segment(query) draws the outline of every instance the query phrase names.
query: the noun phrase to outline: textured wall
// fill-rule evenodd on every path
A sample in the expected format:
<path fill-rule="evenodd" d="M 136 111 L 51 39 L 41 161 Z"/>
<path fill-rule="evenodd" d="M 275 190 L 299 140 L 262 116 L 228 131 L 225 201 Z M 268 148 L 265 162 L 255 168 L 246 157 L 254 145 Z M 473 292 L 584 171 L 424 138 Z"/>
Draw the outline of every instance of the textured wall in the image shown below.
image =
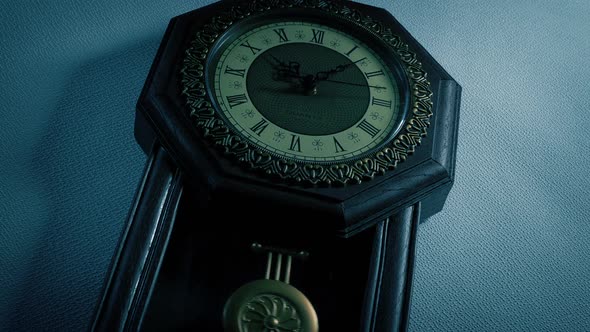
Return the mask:
<path fill-rule="evenodd" d="M 419 229 L 410 331 L 590 331 L 590 171 L 590 121 L 588 115 L 590 104 L 590 1 L 570 1 L 399 0 L 366 2 L 389 9 L 463 87 L 456 183 L 444 210 Z M 209 2 L 201 1 L 108 0 L 97 2 L 27 0 L 3 2 L 0 16 L 0 230 L 0 329 L 80 331 L 88 326 L 146 159 L 133 139 L 134 105 L 169 18 Z"/>

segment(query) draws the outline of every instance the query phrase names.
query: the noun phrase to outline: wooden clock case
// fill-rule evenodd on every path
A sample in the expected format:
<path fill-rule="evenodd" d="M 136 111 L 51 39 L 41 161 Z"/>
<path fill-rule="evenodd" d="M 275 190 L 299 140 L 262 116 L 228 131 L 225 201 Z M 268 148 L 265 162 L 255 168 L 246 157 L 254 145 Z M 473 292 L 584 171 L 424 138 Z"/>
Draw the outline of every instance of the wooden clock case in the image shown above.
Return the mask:
<path fill-rule="evenodd" d="M 149 157 L 143 180 L 139 188 L 93 323 L 92 330 L 174 330 L 221 331 L 221 314 L 224 303 L 231 293 L 246 282 L 262 278 L 265 260 L 248 249 L 252 242 L 309 251 L 308 260 L 293 262 L 292 284 L 305 294 L 315 306 L 322 331 L 402 331 L 407 328 L 416 232 L 419 223 L 441 210 L 453 184 L 461 87 L 398 22 L 388 11 L 354 2 L 345 2 L 349 8 L 367 13 L 388 26 L 415 52 L 431 84 L 433 112 L 427 134 L 413 153 L 393 170 L 358 184 L 339 186 L 318 186 L 280 181 L 243 167 L 203 141 L 183 111 L 186 107 L 179 91 L 179 63 L 193 30 L 229 3 L 222 1 L 176 17 L 170 21 L 138 102 L 135 127 L 136 139 Z"/>

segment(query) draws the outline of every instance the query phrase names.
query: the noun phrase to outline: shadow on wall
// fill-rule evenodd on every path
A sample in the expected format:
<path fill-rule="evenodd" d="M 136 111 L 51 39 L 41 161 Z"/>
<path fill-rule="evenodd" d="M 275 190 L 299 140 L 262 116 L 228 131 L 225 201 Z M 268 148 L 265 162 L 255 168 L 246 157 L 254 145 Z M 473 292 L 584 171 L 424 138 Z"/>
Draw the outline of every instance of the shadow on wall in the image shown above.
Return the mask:
<path fill-rule="evenodd" d="M 88 328 L 101 293 L 104 282 L 146 160 L 133 135 L 136 102 L 161 38 L 157 36 L 91 59 L 68 74 L 62 95 L 51 114 L 49 129 L 36 147 L 30 173 L 44 190 L 47 210 L 44 230 L 29 255 L 28 272 L 21 281 L 13 299 L 3 299 L 12 304 L 12 312 L 8 313 L 9 331 L 48 330 L 79 331 Z"/>

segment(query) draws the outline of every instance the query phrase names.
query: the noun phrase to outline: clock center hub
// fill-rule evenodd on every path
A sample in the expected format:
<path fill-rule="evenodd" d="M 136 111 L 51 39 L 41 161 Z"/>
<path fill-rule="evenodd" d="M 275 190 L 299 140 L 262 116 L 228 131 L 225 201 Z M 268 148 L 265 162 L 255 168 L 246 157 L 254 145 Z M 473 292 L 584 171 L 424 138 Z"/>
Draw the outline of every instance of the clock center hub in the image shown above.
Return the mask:
<path fill-rule="evenodd" d="M 314 75 L 306 75 L 303 79 L 302 86 L 303 84 L 303 89 L 306 95 L 310 96 L 311 95 L 317 95 L 318 91 L 317 84 L 317 82 Z"/>

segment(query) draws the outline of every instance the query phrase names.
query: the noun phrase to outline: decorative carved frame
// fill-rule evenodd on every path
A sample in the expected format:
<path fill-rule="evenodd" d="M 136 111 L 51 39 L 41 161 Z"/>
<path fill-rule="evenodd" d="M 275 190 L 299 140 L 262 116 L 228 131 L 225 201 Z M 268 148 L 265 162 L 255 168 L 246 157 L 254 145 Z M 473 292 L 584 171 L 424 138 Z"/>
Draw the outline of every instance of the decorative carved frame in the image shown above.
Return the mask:
<path fill-rule="evenodd" d="M 357 10 L 351 9 L 341 2 L 326 0 L 252 0 L 233 3 L 230 8 L 209 19 L 194 35 L 186 51 L 181 70 L 181 93 L 186 99 L 189 117 L 205 138 L 228 155 L 250 168 L 281 179 L 310 184 L 328 186 L 362 182 L 393 169 L 415 151 L 422 138 L 426 136 L 432 114 L 432 93 L 426 72 L 414 52 L 386 25 Z M 207 60 L 214 44 L 230 27 L 249 17 L 274 10 L 286 8 L 300 8 L 321 11 L 352 23 L 369 31 L 383 42 L 398 55 L 410 85 L 410 107 L 403 128 L 381 148 L 359 159 L 355 159 L 328 164 L 292 160 L 272 154 L 252 144 L 231 128 L 214 108 L 213 103 L 207 91 L 207 84 L 205 76 Z"/>

